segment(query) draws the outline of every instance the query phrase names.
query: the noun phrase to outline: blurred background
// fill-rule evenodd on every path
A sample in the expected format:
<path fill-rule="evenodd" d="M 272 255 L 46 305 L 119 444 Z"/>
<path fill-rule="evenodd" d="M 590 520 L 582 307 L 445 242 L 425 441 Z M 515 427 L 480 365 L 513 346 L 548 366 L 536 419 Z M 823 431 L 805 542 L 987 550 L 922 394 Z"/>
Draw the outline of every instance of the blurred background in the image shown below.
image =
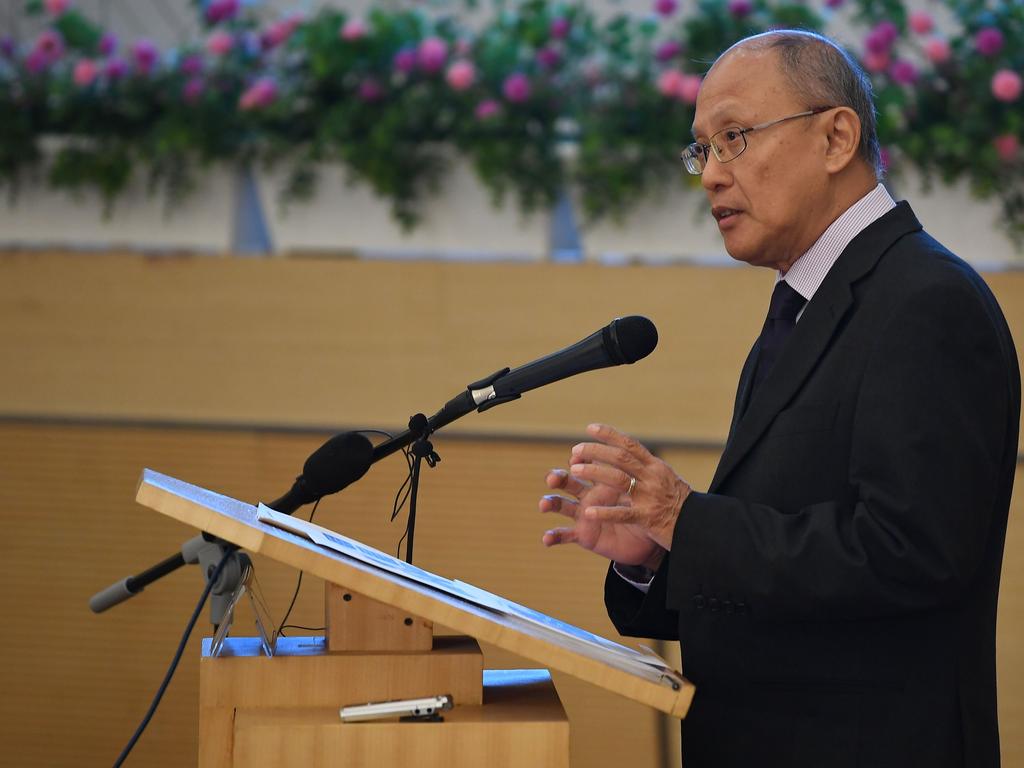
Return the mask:
<path fill-rule="evenodd" d="M 144 466 L 252 503 L 281 496 L 312 451 L 337 430 L 360 428 L 400 431 L 414 412 L 432 413 L 472 380 L 560 349 L 624 314 L 646 314 L 659 327 L 660 347 L 638 364 L 591 373 L 529 393 L 522 401 L 457 421 L 434 438 L 442 463 L 423 472 L 416 564 L 477 585 L 613 639 L 602 603 L 603 561 L 572 549 L 544 550 L 539 537 L 553 522 L 536 512 L 546 470 L 564 463 L 587 423 L 602 420 L 640 437 L 700 489 L 708 486 L 726 437 L 738 371 L 763 318 L 774 275 L 734 265 L 724 252 L 701 191 L 679 166 L 702 76 L 714 56 L 738 38 L 784 23 L 834 34 L 873 74 L 891 192 L 910 201 L 927 230 L 979 269 L 1001 302 L 1020 349 L 1024 341 L 1024 97 L 1024 5 L 1013 0 L 631 0 L 627 2 L 238 2 L 234 0 L 0 0 L 0 440 L 0 580 L 4 616 L 0 733 L 2 766 L 110 764 L 142 717 L 203 586 L 197 568 L 179 570 L 124 605 L 97 617 L 86 606 L 93 592 L 174 553 L 195 532 L 132 501 Z M 678 766 L 678 724 L 626 699 L 555 673 L 571 723 L 573 766 Z M 1004 765 L 1024 763 L 1024 532 L 1019 481 L 1006 542 L 998 631 L 1000 714 Z M 404 529 L 404 517 L 388 521 L 406 466 L 396 455 L 374 466 L 363 480 L 320 504 L 315 521 L 392 553 Z M 196 763 L 199 640 L 210 631 L 204 614 L 162 705 L 133 754 L 134 765 L 185 766 Z M 256 574 L 274 617 L 280 621 L 296 588 L 296 573 L 257 557 Z M 289 621 L 320 627 L 323 585 L 306 578 Z M 488 667 L 529 666 L 531 662 L 485 647 Z M 243 610 L 236 633 L 250 634 L 251 618 Z M 678 648 L 655 645 L 678 662 Z"/>

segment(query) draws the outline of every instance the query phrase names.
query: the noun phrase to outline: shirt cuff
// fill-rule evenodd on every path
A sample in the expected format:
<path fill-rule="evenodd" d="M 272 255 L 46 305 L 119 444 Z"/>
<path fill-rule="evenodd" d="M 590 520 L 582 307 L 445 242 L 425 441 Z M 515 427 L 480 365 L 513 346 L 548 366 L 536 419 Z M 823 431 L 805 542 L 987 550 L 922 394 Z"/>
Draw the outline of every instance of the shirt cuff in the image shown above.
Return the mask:
<path fill-rule="evenodd" d="M 613 561 L 613 569 L 618 576 L 637 589 L 646 594 L 650 588 L 655 572 L 643 566 L 635 565 L 624 565 Z"/>

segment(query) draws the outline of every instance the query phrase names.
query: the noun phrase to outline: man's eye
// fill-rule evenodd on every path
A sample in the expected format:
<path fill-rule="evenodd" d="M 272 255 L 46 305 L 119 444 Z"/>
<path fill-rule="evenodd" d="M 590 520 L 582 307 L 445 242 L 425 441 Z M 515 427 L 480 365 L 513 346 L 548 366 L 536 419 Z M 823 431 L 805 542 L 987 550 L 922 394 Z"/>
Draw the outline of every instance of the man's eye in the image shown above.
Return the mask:
<path fill-rule="evenodd" d="M 742 135 L 739 129 L 728 129 L 723 132 L 723 137 L 726 142 L 733 143 L 739 141 Z"/>

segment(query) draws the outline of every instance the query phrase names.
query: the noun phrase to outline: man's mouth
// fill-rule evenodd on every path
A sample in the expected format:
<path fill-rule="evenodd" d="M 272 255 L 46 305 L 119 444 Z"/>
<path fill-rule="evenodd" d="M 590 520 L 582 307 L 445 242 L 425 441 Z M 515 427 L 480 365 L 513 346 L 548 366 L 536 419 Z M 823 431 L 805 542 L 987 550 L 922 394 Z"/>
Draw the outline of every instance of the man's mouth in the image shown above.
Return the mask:
<path fill-rule="evenodd" d="M 734 209 L 722 206 L 717 206 L 712 209 L 712 214 L 716 220 L 720 222 L 734 216 L 738 215 L 741 211 L 737 209 Z"/>

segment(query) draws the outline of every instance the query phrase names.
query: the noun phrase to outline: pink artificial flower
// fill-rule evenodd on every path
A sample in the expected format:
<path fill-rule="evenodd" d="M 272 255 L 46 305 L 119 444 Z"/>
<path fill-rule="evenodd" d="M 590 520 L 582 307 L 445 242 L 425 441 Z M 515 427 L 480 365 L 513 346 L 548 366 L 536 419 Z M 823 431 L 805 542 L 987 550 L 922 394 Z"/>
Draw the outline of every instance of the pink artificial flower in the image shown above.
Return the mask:
<path fill-rule="evenodd" d="M 868 72 L 875 73 L 885 72 L 889 67 L 891 60 L 890 54 L 886 51 L 878 53 L 871 52 L 866 53 L 863 60 L 863 65 Z"/>
<path fill-rule="evenodd" d="M 987 27 L 978 31 L 974 38 L 975 49 L 982 55 L 988 57 L 996 56 L 1003 49 L 1004 43 L 1004 37 L 1002 33 L 998 28 L 992 27 Z"/>
<path fill-rule="evenodd" d="M 918 73 L 916 68 L 912 62 L 904 59 L 897 59 L 891 63 L 888 69 L 888 73 L 891 79 L 895 82 L 902 85 L 912 85 L 918 80 Z"/>
<path fill-rule="evenodd" d="M 923 11 L 914 11 L 909 14 L 908 22 L 910 29 L 915 33 L 921 35 L 930 34 L 934 28 L 934 20 L 931 15 Z"/>
<path fill-rule="evenodd" d="M 995 73 L 991 81 L 991 90 L 996 99 L 1003 102 L 1008 103 L 1016 101 L 1020 96 L 1024 87 L 1021 76 L 1009 69 L 1001 69 Z"/>
<path fill-rule="evenodd" d="M 679 41 L 673 40 L 666 40 L 657 46 L 655 50 L 655 57 L 657 61 L 664 63 L 678 56 L 683 50 L 683 46 Z"/>
<path fill-rule="evenodd" d="M 379 100 L 384 96 L 384 91 L 381 85 L 373 78 L 368 77 L 360 82 L 357 93 L 359 98 L 365 102 L 374 102 Z"/>
<path fill-rule="evenodd" d="M 899 35 L 899 29 L 895 23 L 891 21 L 887 20 L 880 22 L 875 26 L 875 30 L 890 45 L 895 42 Z"/>
<path fill-rule="evenodd" d="M 674 14 L 678 8 L 678 4 L 677 0 L 655 0 L 654 7 L 655 12 L 661 16 L 666 18 Z"/>
<path fill-rule="evenodd" d="M 201 97 L 204 91 L 205 87 L 203 79 L 197 76 L 189 79 L 184 86 L 182 92 L 183 101 L 188 104 L 195 104 Z"/>
<path fill-rule="evenodd" d="M 65 48 L 63 38 L 56 30 L 50 29 L 46 29 L 40 34 L 35 43 L 33 53 L 37 53 L 41 61 L 47 66 L 51 65 L 63 56 Z"/>
<path fill-rule="evenodd" d="M 118 38 L 113 33 L 107 32 L 102 35 L 98 46 L 100 54 L 105 57 L 112 55 L 117 50 L 118 44 Z"/>
<path fill-rule="evenodd" d="M 276 47 L 287 41 L 301 23 L 301 16 L 297 15 L 293 15 L 272 23 L 262 35 L 261 40 L 263 47 L 268 50 Z"/>
<path fill-rule="evenodd" d="M 476 78 L 476 71 L 472 62 L 464 59 L 460 59 L 452 63 L 447 70 L 446 77 L 447 82 L 452 89 L 456 91 L 462 91 L 467 89 L 472 86 Z"/>
<path fill-rule="evenodd" d="M 38 48 L 34 48 L 25 58 L 24 65 L 27 71 L 33 74 L 37 74 L 47 69 L 50 64 L 45 54 Z"/>
<path fill-rule="evenodd" d="M 557 17 L 550 22 L 549 33 L 552 38 L 559 39 L 563 39 L 567 37 L 571 28 L 571 23 L 569 19 L 565 17 Z"/>
<path fill-rule="evenodd" d="M 952 52 L 950 44 L 946 39 L 938 37 L 933 37 L 924 43 L 924 50 L 927 57 L 933 64 L 941 64 L 946 62 L 951 58 Z"/>
<path fill-rule="evenodd" d="M 479 103 L 475 109 L 475 115 L 478 120 L 486 120 L 499 114 L 501 110 L 501 106 L 499 102 L 493 99 L 487 99 Z"/>
<path fill-rule="evenodd" d="M 505 99 L 512 103 L 521 103 L 527 101 L 531 92 L 531 88 L 529 80 L 525 74 L 517 72 L 511 74 L 506 77 L 503 83 L 502 90 Z"/>
<path fill-rule="evenodd" d="M 703 78 L 698 75 L 685 75 L 681 83 L 677 92 L 678 97 L 685 103 L 690 104 L 695 104 L 701 87 Z"/>
<path fill-rule="evenodd" d="M 73 80 L 75 84 L 81 87 L 86 87 L 92 84 L 99 72 L 99 69 L 95 62 L 89 59 L 82 59 L 75 64 L 73 71 Z"/>
<path fill-rule="evenodd" d="M 1016 160 L 1019 154 L 1021 145 L 1019 140 L 1016 135 L 1008 133 L 993 138 L 993 144 L 1001 160 L 1005 162 L 1012 162 Z"/>
<path fill-rule="evenodd" d="M 753 10 L 753 5 L 751 0 L 729 0 L 728 7 L 730 14 L 736 18 L 741 19 L 749 15 Z"/>
<path fill-rule="evenodd" d="M 344 40 L 350 42 L 359 40 L 367 36 L 368 32 L 368 27 L 362 20 L 354 18 L 346 21 L 340 32 L 340 37 Z"/>
<path fill-rule="evenodd" d="M 677 97 L 681 90 L 685 76 L 679 69 L 667 69 L 660 74 L 657 81 L 657 88 L 660 94 L 666 97 L 673 98 Z"/>
<path fill-rule="evenodd" d="M 277 86 L 273 78 L 265 76 L 258 79 L 240 96 L 238 107 L 245 111 L 268 106 L 276 99 L 278 91 Z"/>
<path fill-rule="evenodd" d="M 883 37 L 873 30 L 864 37 L 864 44 L 866 55 L 887 53 L 890 46 Z"/>
<path fill-rule="evenodd" d="M 865 39 L 865 47 L 871 53 L 879 54 L 888 52 L 891 48 L 898 36 L 898 29 L 894 23 L 890 21 L 884 21 L 877 24 L 868 34 Z"/>
<path fill-rule="evenodd" d="M 124 59 L 115 56 L 106 60 L 104 68 L 104 75 L 110 80 L 117 80 L 125 76 L 128 70 L 128 66 Z"/>
<path fill-rule="evenodd" d="M 142 74 L 147 74 L 152 71 L 158 59 L 158 50 L 155 45 L 151 40 L 143 38 L 135 42 L 132 46 L 131 51 L 136 69 Z"/>
<path fill-rule="evenodd" d="M 57 17 L 62 15 L 67 11 L 70 6 L 69 0 L 44 0 L 44 6 L 47 13 L 52 16 Z"/>
<path fill-rule="evenodd" d="M 392 63 L 394 69 L 399 72 L 407 74 L 412 72 L 415 68 L 416 64 L 416 52 L 414 48 L 410 47 L 404 47 L 394 55 Z"/>
<path fill-rule="evenodd" d="M 205 18 L 209 24 L 216 24 L 220 22 L 234 18 L 238 13 L 240 6 L 239 0 L 210 0 L 206 7 L 205 14 Z"/>
<path fill-rule="evenodd" d="M 550 47 L 544 47 L 537 51 L 536 57 L 539 65 L 545 69 L 553 69 L 560 63 L 561 57 L 558 51 Z"/>
<path fill-rule="evenodd" d="M 418 66 L 427 73 L 434 73 L 439 71 L 444 67 L 448 54 L 448 45 L 443 39 L 436 37 L 429 37 L 420 42 L 416 54 Z"/>
<path fill-rule="evenodd" d="M 204 64 L 202 56 L 197 53 L 192 53 L 182 58 L 178 64 L 178 68 L 184 75 L 192 77 L 201 74 L 204 68 Z"/>
<path fill-rule="evenodd" d="M 205 48 L 211 54 L 217 56 L 223 56 L 229 53 L 233 48 L 235 44 L 235 39 L 232 33 L 222 30 L 217 30 L 210 34 L 206 41 Z"/>

